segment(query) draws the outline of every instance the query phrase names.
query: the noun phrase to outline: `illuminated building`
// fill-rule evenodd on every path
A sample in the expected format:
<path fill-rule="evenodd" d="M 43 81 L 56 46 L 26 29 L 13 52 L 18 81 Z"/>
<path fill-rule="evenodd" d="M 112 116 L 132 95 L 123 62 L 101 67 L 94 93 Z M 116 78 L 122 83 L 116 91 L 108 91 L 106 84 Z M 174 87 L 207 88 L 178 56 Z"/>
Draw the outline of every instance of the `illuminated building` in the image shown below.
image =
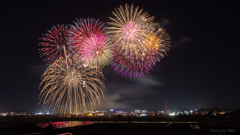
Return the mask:
<path fill-rule="evenodd" d="M 136 109 L 134 112 L 137 113 L 141 113 L 141 110 Z"/>
<path fill-rule="evenodd" d="M 147 113 L 147 110 L 142 110 L 142 113 Z"/>

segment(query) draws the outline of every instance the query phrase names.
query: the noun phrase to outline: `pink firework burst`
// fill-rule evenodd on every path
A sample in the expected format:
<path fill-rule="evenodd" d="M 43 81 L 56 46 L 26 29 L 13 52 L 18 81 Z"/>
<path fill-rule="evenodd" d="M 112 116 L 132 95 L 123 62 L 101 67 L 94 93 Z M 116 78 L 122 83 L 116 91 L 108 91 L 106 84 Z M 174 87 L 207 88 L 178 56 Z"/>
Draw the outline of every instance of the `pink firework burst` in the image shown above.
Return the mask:
<path fill-rule="evenodd" d="M 88 19 L 80 19 L 75 22 L 75 26 L 72 26 L 72 32 L 73 37 L 71 41 L 75 49 L 75 53 L 80 54 L 80 56 L 86 60 L 87 64 L 96 65 L 100 67 L 103 67 L 107 65 L 110 61 L 113 51 L 112 52 L 112 47 L 109 40 L 108 39 L 107 35 L 105 34 L 105 30 L 106 26 L 101 22 L 92 18 L 91 19 L 87 18 Z"/>
<path fill-rule="evenodd" d="M 49 63 L 47 64 L 52 64 L 54 61 L 60 57 L 66 57 L 66 55 L 70 54 L 72 50 L 71 46 L 68 43 L 69 34 L 70 26 L 66 25 L 67 26 L 61 25 L 57 25 L 57 27 L 53 26 L 51 30 L 48 31 L 48 33 L 43 34 L 43 37 L 39 39 L 43 42 L 38 43 L 41 48 L 39 49 L 40 57 L 44 57 L 43 61 Z"/>

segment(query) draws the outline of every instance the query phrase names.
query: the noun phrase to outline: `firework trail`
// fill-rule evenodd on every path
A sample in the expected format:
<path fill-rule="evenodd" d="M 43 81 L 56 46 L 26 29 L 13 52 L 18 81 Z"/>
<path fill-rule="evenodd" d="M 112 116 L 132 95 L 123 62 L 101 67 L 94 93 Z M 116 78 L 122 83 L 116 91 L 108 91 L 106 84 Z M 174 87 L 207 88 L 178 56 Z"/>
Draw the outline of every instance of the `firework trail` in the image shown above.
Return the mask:
<path fill-rule="evenodd" d="M 105 90 L 105 86 L 103 82 L 102 82 L 100 78 L 104 78 L 103 73 L 102 75 L 101 69 L 96 70 L 97 66 L 88 66 L 84 65 L 79 61 L 78 56 L 71 57 L 69 55 L 68 58 L 67 65 L 65 59 L 61 57 L 48 67 L 42 76 L 42 81 L 40 85 L 42 89 L 39 96 L 40 98 L 40 103 L 42 102 L 44 109 L 52 109 L 52 113 L 68 114 L 80 112 L 83 112 L 89 109 L 93 109 L 97 103 L 100 104 L 100 96 L 103 95 L 103 90 Z"/>
<path fill-rule="evenodd" d="M 39 49 L 40 57 L 44 57 L 44 62 L 47 62 L 48 64 L 52 64 L 54 61 L 60 57 L 62 57 L 66 58 L 66 56 L 72 52 L 73 48 L 68 44 L 69 34 L 70 27 L 69 25 L 63 26 L 65 25 L 57 25 L 57 27 L 53 26 L 51 30 L 48 31 L 48 33 L 43 34 L 43 37 L 39 39 L 43 42 L 40 42 L 39 46 L 41 46 L 41 49 Z"/>

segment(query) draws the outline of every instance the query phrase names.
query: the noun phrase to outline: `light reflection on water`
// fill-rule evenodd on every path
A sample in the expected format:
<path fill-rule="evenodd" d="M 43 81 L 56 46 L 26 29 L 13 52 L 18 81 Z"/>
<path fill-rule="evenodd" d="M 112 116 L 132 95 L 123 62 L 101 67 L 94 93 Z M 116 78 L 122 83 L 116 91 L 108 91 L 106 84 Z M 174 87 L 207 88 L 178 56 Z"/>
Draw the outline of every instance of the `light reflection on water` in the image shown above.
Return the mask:
<path fill-rule="evenodd" d="M 171 121 L 91 121 L 94 123 L 117 123 L 115 122 L 120 123 L 174 123 Z M 197 123 L 199 122 L 185 121 L 181 121 L 183 122 L 179 121 L 174 122 L 177 123 Z"/>
<path fill-rule="evenodd" d="M 93 124 L 92 122 L 88 121 L 61 121 L 59 122 L 52 122 L 44 123 L 40 123 L 36 124 L 41 128 L 44 128 L 50 125 L 55 127 L 56 128 L 63 128 L 74 127 L 78 126 L 89 125 Z"/>

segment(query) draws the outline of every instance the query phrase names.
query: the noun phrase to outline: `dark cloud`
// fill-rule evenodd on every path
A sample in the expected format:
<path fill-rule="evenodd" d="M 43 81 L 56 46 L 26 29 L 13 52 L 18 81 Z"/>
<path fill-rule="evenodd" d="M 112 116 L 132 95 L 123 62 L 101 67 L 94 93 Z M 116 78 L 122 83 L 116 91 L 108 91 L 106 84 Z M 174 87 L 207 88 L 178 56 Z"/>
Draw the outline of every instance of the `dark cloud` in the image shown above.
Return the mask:
<path fill-rule="evenodd" d="M 159 23 L 160 25 L 165 27 L 169 25 L 170 21 L 169 23 L 169 19 L 161 19 L 161 21 Z"/>
<path fill-rule="evenodd" d="M 134 101 L 124 102 L 119 102 L 118 100 L 122 99 L 121 98 L 120 94 L 118 93 L 110 94 L 106 92 L 104 96 L 106 97 L 104 98 L 102 98 L 102 100 L 100 104 L 101 105 L 98 105 L 96 109 L 110 109 L 125 108 L 131 108 L 131 105 L 130 107 L 129 102 L 133 102 Z"/>
<path fill-rule="evenodd" d="M 185 36 L 181 37 L 178 41 L 173 41 L 172 46 L 172 48 L 177 47 L 181 45 L 183 45 L 193 40 L 192 39 L 192 38 Z"/>
<path fill-rule="evenodd" d="M 150 75 L 146 75 L 136 80 L 132 82 L 134 83 L 124 84 L 122 82 L 112 81 L 108 81 L 106 84 L 106 88 L 108 89 L 104 92 L 105 94 L 105 98 L 102 98 L 101 104 L 98 107 L 97 105 L 97 109 L 109 109 L 111 108 L 116 109 L 118 108 L 131 109 L 135 108 L 134 104 L 140 104 L 147 101 L 142 100 L 146 97 L 151 96 L 157 93 L 159 93 L 153 89 L 151 89 L 152 87 L 161 86 L 165 84 L 160 80 Z M 143 105 L 143 107 L 147 107 L 145 106 Z"/>

